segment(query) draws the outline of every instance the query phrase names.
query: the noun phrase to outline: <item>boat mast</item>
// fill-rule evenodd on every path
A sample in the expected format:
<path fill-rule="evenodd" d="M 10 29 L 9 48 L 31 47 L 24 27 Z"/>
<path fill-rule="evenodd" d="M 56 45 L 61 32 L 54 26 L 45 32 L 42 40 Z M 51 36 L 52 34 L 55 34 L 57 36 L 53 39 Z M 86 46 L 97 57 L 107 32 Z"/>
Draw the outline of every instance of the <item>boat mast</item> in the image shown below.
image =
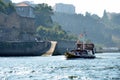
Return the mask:
<path fill-rule="evenodd" d="M 82 32 L 79 37 L 79 43 L 81 40 L 82 47 L 81 47 L 83 51 L 85 48 L 84 43 L 85 45 L 84 34 Z"/>
<path fill-rule="evenodd" d="M 86 32 L 84 31 L 80 36 L 80 37 L 82 41 L 82 49 L 84 50 L 85 49 L 86 39 Z"/>

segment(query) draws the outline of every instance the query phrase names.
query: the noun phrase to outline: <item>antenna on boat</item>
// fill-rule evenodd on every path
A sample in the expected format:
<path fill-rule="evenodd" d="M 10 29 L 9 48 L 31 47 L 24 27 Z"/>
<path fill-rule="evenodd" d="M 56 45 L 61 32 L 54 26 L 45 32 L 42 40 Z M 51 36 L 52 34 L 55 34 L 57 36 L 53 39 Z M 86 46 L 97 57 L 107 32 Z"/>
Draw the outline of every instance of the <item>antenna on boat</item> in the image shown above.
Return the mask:
<path fill-rule="evenodd" d="M 83 37 L 83 49 L 85 49 L 86 40 L 86 36 L 87 36 L 85 29 L 83 33 L 84 34 Z"/>
<path fill-rule="evenodd" d="M 80 34 L 78 39 L 80 40 L 78 41 L 82 41 L 82 48 L 84 51 L 86 42 L 86 37 L 87 35 L 85 29 L 84 32 Z"/>

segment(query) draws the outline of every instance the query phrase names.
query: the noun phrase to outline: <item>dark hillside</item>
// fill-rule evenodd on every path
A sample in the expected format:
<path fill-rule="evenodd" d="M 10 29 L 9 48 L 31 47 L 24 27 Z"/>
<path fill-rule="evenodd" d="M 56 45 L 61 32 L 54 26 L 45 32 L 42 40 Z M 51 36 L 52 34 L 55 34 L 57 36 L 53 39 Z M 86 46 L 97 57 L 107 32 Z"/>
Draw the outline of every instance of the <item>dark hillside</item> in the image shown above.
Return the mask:
<path fill-rule="evenodd" d="M 120 16 L 118 14 L 113 16 L 111 13 L 110 15 L 114 17 L 109 21 L 109 19 L 104 19 L 105 16 L 102 17 L 104 18 L 101 18 L 96 15 L 91 15 L 90 13 L 86 13 L 86 15 L 85 16 L 81 14 L 71 14 L 59 13 L 55 13 L 54 16 L 52 16 L 53 21 L 59 23 L 62 27 L 65 30 L 70 33 L 76 34 L 79 35 L 81 33 L 86 32 L 87 36 L 87 38 L 98 44 L 100 44 L 108 46 L 115 46 L 116 44 L 116 43 L 120 42 L 119 39 L 120 41 L 120 35 L 119 37 L 120 31 L 120 22 L 119 24 L 120 20 L 119 21 L 120 17 L 119 19 Z"/>

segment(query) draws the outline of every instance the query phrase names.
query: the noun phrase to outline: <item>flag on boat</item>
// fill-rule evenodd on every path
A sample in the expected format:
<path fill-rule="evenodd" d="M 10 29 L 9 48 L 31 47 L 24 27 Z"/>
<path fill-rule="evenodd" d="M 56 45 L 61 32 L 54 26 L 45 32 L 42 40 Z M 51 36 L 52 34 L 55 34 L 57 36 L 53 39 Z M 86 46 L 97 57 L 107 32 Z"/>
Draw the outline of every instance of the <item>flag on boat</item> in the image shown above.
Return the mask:
<path fill-rule="evenodd" d="M 87 41 L 85 39 L 86 34 L 80 33 L 82 34 L 80 34 L 78 39 L 83 42 Z"/>
<path fill-rule="evenodd" d="M 80 38 L 84 37 L 83 36 L 83 34 L 80 34 Z"/>

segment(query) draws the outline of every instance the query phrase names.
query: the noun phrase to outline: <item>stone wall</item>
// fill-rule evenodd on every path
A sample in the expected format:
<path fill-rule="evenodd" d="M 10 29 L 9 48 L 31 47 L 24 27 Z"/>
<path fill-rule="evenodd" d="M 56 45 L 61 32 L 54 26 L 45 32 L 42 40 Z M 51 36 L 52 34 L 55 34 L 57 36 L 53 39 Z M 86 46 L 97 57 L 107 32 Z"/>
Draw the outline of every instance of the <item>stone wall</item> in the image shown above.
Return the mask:
<path fill-rule="evenodd" d="M 35 32 L 34 22 L 34 18 L 22 17 L 18 15 L 15 13 L 9 14 L 11 15 L 6 15 L 2 13 L 0 13 L 0 39 L 1 37 L 0 41 L 12 41 L 16 40 L 14 41 L 18 40 L 16 41 L 32 40 L 35 38 L 33 36 Z M 27 37 L 25 38 L 30 38 L 28 39 L 24 39 L 25 35 Z"/>
<path fill-rule="evenodd" d="M 9 41 L 7 42 L 0 42 L 0 56 L 40 56 L 47 52 L 50 48 L 51 46 L 51 42 L 47 41 L 35 42 L 19 42 L 15 41 L 13 42 Z"/>
<path fill-rule="evenodd" d="M 55 51 L 53 55 L 63 55 L 68 49 L 69 51 L 75 48 L 76 47 L 75 44 L 77 42 L 73 41 L 58 41 L 56 46 Z"/>

